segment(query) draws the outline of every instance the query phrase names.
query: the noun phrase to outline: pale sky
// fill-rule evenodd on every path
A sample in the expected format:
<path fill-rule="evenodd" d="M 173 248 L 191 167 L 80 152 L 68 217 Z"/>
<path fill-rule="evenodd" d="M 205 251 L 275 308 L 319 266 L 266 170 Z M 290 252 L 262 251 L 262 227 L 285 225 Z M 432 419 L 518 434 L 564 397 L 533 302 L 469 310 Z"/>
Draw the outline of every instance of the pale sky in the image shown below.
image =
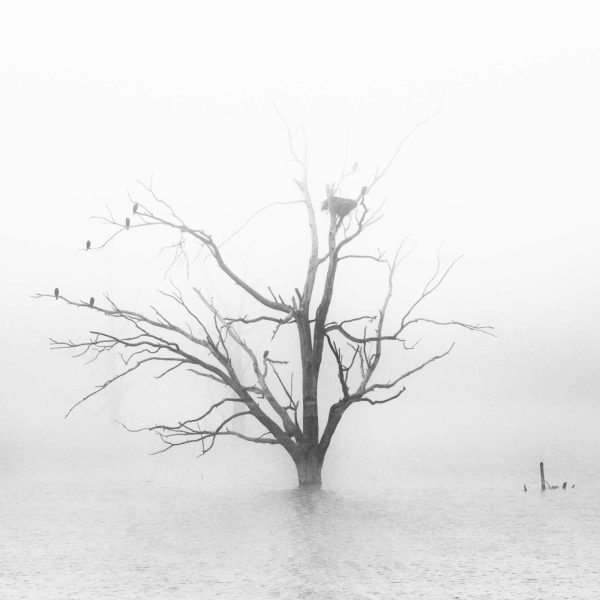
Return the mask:
<path fill-rule="evenodd" d="M 417 122 L 442 110 L 410 139 L 376 192 L 378 200 L 386 200 L 386 219 L 371 239 L 372 245 L 391 249 L 407 234 L 417 248 L 401 289 L 408 294 L 430 274 L 438 246 L 446 260 L 465 253 L 452 278 L 428 308 L 430 315 L 494 324 L 498 339 L 456 332 L 457 347 L 449 359 L 413 380 L 398 406 L 358 412 L 347 420 L 347 439 L 367 423 L 374 446 L 393 435 L 480 446 L 488 437 L 529 438 L 536 452 L 558 432 L 591 443 L 600 423 L 598 328 L 600 284 L 598 227 L 600 223 L 600 40 L 596 2 L 440 2 L 296 3 L 18 2 L 0 10 L 0 195 L 4 216 L 0 247 L 0 266 L 5 289 L 0 299 L 2 438 L 12 453 L 29 451 L 32 431 L 41 447 L 83 448 L 92 441 L 101 448 L 108 423 L 102 399 L 65 422 L 63 410 L 101 378 L 103 372 L 49 351 L 47 337 L 84 334 L 89 320 L 61 306 L 29 299 L 34 292 L 50 292 L 56 285 L 82 297 L 115 290 L 125 302 L 143 307 L 161 281 L 163 269 L 156 261 L 157 242 L 150 237 L 123 241 L 92 257 L 80 251 L 86 239 L 100 239 L 104 230 L 87 217 L 103 213 L 108 203 L 116 214 L 128 212 L 127 190 L 138 194 L 136 180 L 153 178 L 155 188 L 194 222 L 225 238 L 263 204 L 297 198 L 284 130 L 273 106 L 277 105 L 294 129 L 302 124 L 307 131 L 312 191 L 319 199 L 327 182 L 338 177 L 345 158 L 360 168 L 346 190 L 354 195 Z M 230 257 L 254 281 L 272 277 L 286 286 L 301 278 L 306 239 L 304 224 L 292 208 L 268 211 L 230 247 Z M 374 271 L 343 279 L 338 308 L 364 301 L 380 279 Z M 124 412 L 142 425 L 145 413 L 138 396 L 160 405 L 151 382 L 135 381 L 132 390 L 124 384 Z M 145 453 L 154 442 L 136 439 L 133 452 Z"/>

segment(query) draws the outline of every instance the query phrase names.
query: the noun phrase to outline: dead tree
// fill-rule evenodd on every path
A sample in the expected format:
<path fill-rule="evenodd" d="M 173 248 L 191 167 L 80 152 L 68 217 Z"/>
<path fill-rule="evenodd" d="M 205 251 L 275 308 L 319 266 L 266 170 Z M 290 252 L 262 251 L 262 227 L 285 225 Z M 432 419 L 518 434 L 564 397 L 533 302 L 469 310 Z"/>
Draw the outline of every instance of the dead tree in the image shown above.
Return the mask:
<path fill-rule="evenodd" d="M 327 187 L 328 213 L 325 244 L 320 240 L 318 215 L 309 190 L 306 155 L 300 156 L 288 127 L 289 149 L 302 174 L 295 180 L 301 199 L 286 204 L 302 204 L 307 218 L 311 246 L 303 282 L 289 297 L 251 285 L 233 269 L 216 240 L 206 230 L 187 224 L 170 204 L 157 196 L 151 185 L 140 184 L 145 198 L 132 200 L 132 217 L 121 223 L 110 215 L 102 219 L 115 229 L 111 236 L 93 250 L 100 250 L 124 235 L 131 237 L 138 229 L 163 228 L 177 237 L 172 247 L 176 257 L 186 257 L 186 244 L 194 243 L 207 252 L 223 275 L 254 303 L 257 312 L 253 316 L 227 315 L 212 299 L 212 292 L 191 285 L 185 292 L 175 285 L 162 293 L 172 304 L 173 314 L 152 307 L 145 311 L 127 309 L 107 295 L 96 303 L 76 300 L 56 291 L 56 298 L 71 306 L 99 313 L 128 325 L 128 333 L 96 329 L 83 341 L 51 339 L 52 349 L 66 349 L 93 360 L 110 352 L 122 357 L 123 367 L 70 407 L 67 417 L 73 409 L 132 373 L 156 365 L 162 370 L 154 376 L 161 378 L 184 369 L 204 379 L 223 385 L 223 397 L 192 418 L 130 430 L 156 432 L 163 444 L 159 452 L 190 444 L 198 446 L 200 456 L 211 450 L 220 437 L 235 437 L 252 443 L 281 446 L 296 463 L 299 485 L 321 484 L 322 465 L 335 432 L 346 411 L 359 402 L 378 406 L 392 401 L 405 392 L 406 379 L 449 354 L 453 344 L 389 378 L 381 376 L 379 366 L 384 350 L 390 347 L 409 354 L 416 344 L 409 343 L 410 330 L 418 326 L 456 327 L 492 335 L 491 327 L 452 320 L 442 320 L 416 315 L 423 301 L 439 288 L 456 262 L 442 269 L 439 258 L 436 271 L 413 302 L 400 313 L 397 327 L 386 329 L 396 268 L 408 254 L 402 245 L 391 260 L 380 254 L 365 254 L 349 251 L 356 239 L 382 218 L 380 210 L 369 207 L 370 193 L 392 163 L 406 139 L 402 141 L 391 161 L 364 186 L 353 202 L 343 201 L 352 208 L 342 214 L 334 210 L 342 182 L 356 167 Z M 387 287 L 378 313 L 337 320 L 329 314 L 339 269 L 344 263 L 368 259 L 387 271 Z M 330 404 L 324 427 L 320 430 L 318 386 L 326 350 L 330 351 L 339 388 L 339 397 Z M 295 327 L 300 358 L 296 379 L 300 391 L 293 387 L 293 366 L 287 361 L 272 358 L 269 348 L 282 328 Z M 272 327 L 267 347 L 257 348 L 247 341 L 246 327 Z M 231 353 L 240 351 L 251 364 L 251 381 L 237 368 Z M 256 433 L 236 429 L 236 420 L 244 416 L 254 421 Z M 54 299 L 54 293 L 35 296 Z M 322 271 L 324 278 L 322 285 L 317 281 Z"/>

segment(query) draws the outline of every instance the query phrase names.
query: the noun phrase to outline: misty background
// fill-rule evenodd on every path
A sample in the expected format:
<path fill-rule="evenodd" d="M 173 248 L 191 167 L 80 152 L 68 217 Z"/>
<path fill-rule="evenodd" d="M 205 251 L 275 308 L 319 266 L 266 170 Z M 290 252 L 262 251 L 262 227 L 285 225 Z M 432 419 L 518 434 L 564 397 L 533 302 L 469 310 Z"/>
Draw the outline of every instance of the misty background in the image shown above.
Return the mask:
<path fill-rule="evenodd" d="M 158 382 L 139 374 L 91 400 L 64 420 L 67 409 L 111 373 L 111 363 L 90 365 L 48 348 L 48 337 L 84 338 L 97 320 L 53 300 L 32 300 L 34 292 L 51 293 L 56 285 L 67 297 L 100 299 L 106 291 L 126 307 L 142 309 L 155 300 L 169 259 L 156 251 L 171 240 L 131 231 L 100 252 L 82 252 L 86 239 L 98 244 L 109 231 L 89 216 L 106 214 L 105 204 L 122 220 L 131 212 L 127 192 L 142 198 L 136 179 L 147 181 L 193 225 L 202 226 L 223 241 L 266 203 L 298 199 L 284 130 L 274 103 L 294 130 L 303 124 L 307 133 L 310 184 L 315 202 L 324 197 L 324 185 L 338 177 L 345 160 L 360 166 L 343 190 L 355 196 L 416 123 L 442 110 L 410 138 L 385 178 L 374 189 L 372 201 L 385 201 L 385 218 L 368 237 L 372 247 L 392 250 L 407 235 L 416 251 L 398 273 L 398 295 L 389 311 L 399 310 L 433 273 L 438 247 L 445 261 L 466 254 L 439 291 L 424 307 L 427 316 L 494 325 L 497 338 L 461 331 L 452 332 L 457 345 L 449 357 L 410 379 L 406 394 L 390 405 L 349 410 L 336 435 L 324 468 L 325 485 L 350 479 L 372 461 L 383 460 L 392 476 L 408 461 L 417 479 L 439 471 L 452 480 L 492 476 L 482 467 L 470 473 L 470 459 L 488 457 L 495 483 L 516 489 L 525 481 L 537 486 L 537 462 L 544 458 L 549 480 L 600 478 L 598 332 L 600 304 L 599 240 L 600 158 L 600 46 L 595 3 L 518 2 L 492 6 L 481 3 L 371 3 L 362 5 L 262 3 L 112 3 L 24 2 L 3 8 L 0 23 L 0 199 L 2 207 L 0 325 L 1 471 L 4 477 L 39 482 L 55 480 L 132 480 L 231 486 L 238 478 L 267 486 L 294 487 L 293 465 L 284 452 L 221 441 L 209 455 L 197 461 L 192 449 L 150 456 L 161 445 L 151 434 L 127 434 L 114 420 L 137 426 L 151 425 L 160 417 L 178 419 L 180 407 L 202 406 L 198 379 L 182 376 Z M 251 282 L 274 281 L 284 289 L 303 280 L 308 233 L 299 207 L 276 207 L 263 213 L 227 246 L 226 256 Z M 385 289 L 381 270 L 344 273 L 335 307 L 341 312 L 354 305 L 378 307 Z M 211 271 L 198 264 L 189 279 L 211 290 Z M 213 293 L 234 311 L 240 306 L 239 295 L 220 288 Z M 432 338 L 435 349 L 445 349 L 445 338 Z"/>

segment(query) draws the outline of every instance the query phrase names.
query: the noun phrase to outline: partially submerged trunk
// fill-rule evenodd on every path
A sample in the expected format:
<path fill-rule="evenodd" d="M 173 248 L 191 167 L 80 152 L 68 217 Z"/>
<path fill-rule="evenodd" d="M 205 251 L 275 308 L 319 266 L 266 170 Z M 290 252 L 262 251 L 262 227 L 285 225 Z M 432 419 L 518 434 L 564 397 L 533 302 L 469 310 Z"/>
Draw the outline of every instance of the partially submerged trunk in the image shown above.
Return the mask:
<path fill-rule="evenodd" d="M 318 445 L 312 445 L 302 450 L 294 460 L 296 465 L 298 476 L 298 482 L 300 486 L 321 485 L 321 471 L 323 463 L 323 459 L 320 455 Z"/>

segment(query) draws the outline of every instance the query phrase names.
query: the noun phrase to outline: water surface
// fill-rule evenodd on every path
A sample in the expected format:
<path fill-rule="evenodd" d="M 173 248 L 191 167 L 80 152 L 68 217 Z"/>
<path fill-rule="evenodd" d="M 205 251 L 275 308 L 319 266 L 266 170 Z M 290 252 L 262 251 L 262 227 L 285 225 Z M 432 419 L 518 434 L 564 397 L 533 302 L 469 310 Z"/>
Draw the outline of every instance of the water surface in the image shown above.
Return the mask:
<path fill-rule="evenodd" d="M 198 485 L 131 481 L 114 483 L 17 481 L 5 487 L 0 504 L 0 584 L 3 598 L 63 599 L 256 598 L 298 599 L 421 598 L 591 599 L 600 597 L 600 524 L 597 489 L 585 485 L 541 494 L 536 486 L 525 495 L 516 483 L 499 476 L 490 481 L 476 474 L 417 477 L 414 471 L 381 473 L 371 470 L 355 477 L 335 480 L 321 490 L 303 490 L 287 485 L 277 487 L 244 485 L 210 489 Z"/>

